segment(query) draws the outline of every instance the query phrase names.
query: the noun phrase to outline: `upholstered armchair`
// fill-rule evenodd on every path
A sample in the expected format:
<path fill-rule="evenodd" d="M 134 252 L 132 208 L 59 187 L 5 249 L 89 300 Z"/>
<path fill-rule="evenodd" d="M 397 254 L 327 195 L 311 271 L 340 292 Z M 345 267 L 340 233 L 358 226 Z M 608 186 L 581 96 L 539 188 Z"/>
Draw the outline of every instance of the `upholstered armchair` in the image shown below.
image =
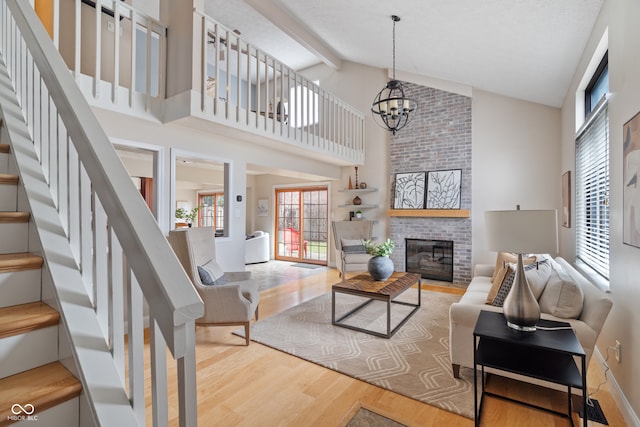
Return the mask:
<path fill-rule="evenodd" d="M 366 271 L 368 262 L 371 256 L 365 253 L 363 248 L 357 248 L 362 245 L 361 241 L 371 239 L 373 222 L 366 220 L 358 220 L 356 221 L 332 221 L 332 227 L 336 257 L 336 265 L 343 280 L 345 272 L 360 271 Z"/>
<path fill-rule="evenodd" d="M 245 264 L 250 264 L 266 262 L 270 260 L 270 244 L 269 233 L 262 231 L 256 231 L 246 238 L 245 243 Z"/>
<path fill-rule="evenodd" d="M 245 330 L 246 346 L 250 341 L 250 322 L 253 316 L 258 320 L 259 291 L 258 284 L 250 280 L 251 272 L 223 272 L 215 261 L 215 244 L 214 239 L 215 231 L 213 227 L 194 227 L 170 231 L 168 239 L 175 253 L 204 303 L 205 310 L 204 316 L 196 320 L 196 325 L 216 326 L 243 325 Z"/>

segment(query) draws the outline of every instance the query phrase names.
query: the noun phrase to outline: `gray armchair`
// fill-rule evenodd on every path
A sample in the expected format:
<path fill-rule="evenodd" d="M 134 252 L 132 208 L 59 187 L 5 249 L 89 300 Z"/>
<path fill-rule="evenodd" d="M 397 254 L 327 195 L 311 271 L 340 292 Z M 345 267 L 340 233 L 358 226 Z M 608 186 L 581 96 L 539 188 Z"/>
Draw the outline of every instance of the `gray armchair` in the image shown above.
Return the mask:
<path fill-rule="evenodd" d="M 258 284 L 250 280 L 251 272 L 224 272 L 221 280 L 216 280 L 219 284 L 205 285 L 201 279 L 198 268 L 209 264 L 215 264 L 215 231 L 213 227 L 193 227 L 170 231 L 168 239 L 175 253 L 204 303 L 205 310 L 204 316 L 196 320 L 197 325 L 215 326 L 243 325 L 245 330 L 246 346 L 250 341 L 250 322 L 253 316 L 258 320 L 259 291 Z"/>
<path fill-rule="evenodd" d="M 363 248 L 359 251 L 356 247 L 355 251 L 344 250 L 343 243 L 357 243 L 356 241 L 366 240 L 371 239 L 373 222 L 366 220 L 359 220 L 355 221 L 332 221 L 332 228 L 336 253 L 336 264 L 341 276 L 344 280 L 344 273 L 355 271 L 367 271 L 367 264 L 371 256 L 365 253 Z"/>

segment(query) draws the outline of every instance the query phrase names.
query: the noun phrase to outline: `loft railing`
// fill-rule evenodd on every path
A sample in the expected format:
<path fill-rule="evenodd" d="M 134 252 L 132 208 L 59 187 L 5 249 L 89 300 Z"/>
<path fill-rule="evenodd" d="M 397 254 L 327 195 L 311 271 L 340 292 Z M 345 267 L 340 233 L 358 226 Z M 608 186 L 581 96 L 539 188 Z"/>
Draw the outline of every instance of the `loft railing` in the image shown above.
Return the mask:
<path fill-rule="evenodd" d="M 29 4 L 21 0 L 0 0 L 0 110 L 35 227 L 53 287 L 56 301 L 62 314 L 83 389 L 96 425 L 146 425 L 145 398 L 152 406 L 152 425 L 168 425 L 170 408 L 178 408 L 180 426 L 197 425 L 195 369 L 195 319 L 203 315 L 203 305 L 153 217 L 140 196 L 60 55 Z M 168 347 L 176 361 L 178 401 L 169 405 L 168 386 L 166 351 Z M 144 303 L 149 307 L 150 355 L 144 355 Z M 148 397 L 145 392 L 145 357 L 150 359 L 151 385 Z"/>
<path fill-rule="evenodd" d="M 99 105 L 115 105 L 121 111 L 158 113 L 165 96 L 165 85 L 167 28 L 156 20 L 120 0 L 74 0 L 59 5 L 54 4 L 53 8 L 57 16 L 53 18 L 53 39 L 68 66 L 72 71 L 78 84 L 86 95 Z"/>
<path fill-rule="evenodd" d="M 244 41 L 235 33 L 196 9 L 194 22 L 200 22 L 200 28 L 194 30 L 196 38 L 194 42 L 201 53 L 199 73 L 200 77 L 200 109 L 204 116 L 290 143 L 356 163 L 364 163 L 364 117 L 362 113 L 259 49 Z"/>

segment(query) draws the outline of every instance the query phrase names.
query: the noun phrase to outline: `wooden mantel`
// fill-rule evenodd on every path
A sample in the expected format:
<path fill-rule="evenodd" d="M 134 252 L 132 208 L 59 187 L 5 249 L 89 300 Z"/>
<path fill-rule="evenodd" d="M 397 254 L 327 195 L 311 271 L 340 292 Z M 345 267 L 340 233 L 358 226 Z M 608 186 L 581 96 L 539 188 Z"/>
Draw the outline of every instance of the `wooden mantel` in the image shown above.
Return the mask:
<path fill-rule="evenodd" d="M 443 209 L 445 210 L 437 209 L 389 209 L 386 214 L 390 217 L 430 217 L 453 218 L 470 218 L 470 210 L 460 209 Z"/>

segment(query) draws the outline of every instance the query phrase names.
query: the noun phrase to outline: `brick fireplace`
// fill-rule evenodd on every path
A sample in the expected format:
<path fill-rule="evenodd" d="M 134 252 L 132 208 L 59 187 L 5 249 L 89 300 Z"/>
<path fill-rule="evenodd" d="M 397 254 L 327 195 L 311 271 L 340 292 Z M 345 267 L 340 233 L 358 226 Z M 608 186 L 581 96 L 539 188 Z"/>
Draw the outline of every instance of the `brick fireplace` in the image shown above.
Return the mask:
<path fill-rule="evenodd" d="M 407 83 L 419 105 L 416 116 L 409 125 L 391 137 L 390 150 L 390 200 L 393 205 L 394 180 L 396 173 L 400 173 L 457 169 L 462 169 L 460 208 L 464 210 L 471 210 L 471 175 L 472 159 L 471 98 L 466 96 L 414 84 Z M 471 218 L 450 217 L 406 216 L 399 217 L 391 216 L 389 223 L 390 237 L 396 244 L 392 257 L 396 270 L 405 271 L 405 239 L 417 239 L 453 241 L 453 283 L 468 283 L 471 279 L 472 235 Z"/>

